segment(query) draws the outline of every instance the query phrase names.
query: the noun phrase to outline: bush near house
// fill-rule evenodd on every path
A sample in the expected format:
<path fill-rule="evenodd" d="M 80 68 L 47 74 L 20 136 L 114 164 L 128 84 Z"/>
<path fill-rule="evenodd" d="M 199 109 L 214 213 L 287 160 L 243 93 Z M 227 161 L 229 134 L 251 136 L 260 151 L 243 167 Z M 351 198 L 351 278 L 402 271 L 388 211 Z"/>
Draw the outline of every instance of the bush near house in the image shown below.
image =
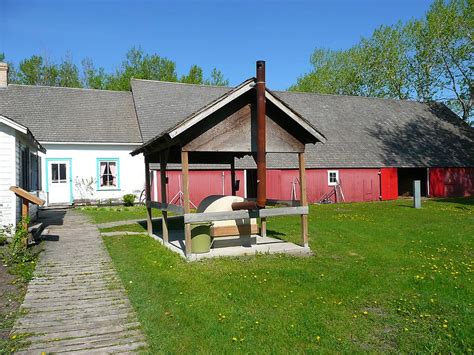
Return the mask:
<path fill-rule="evenodd" d="M 468 353 L 474 349 L 474 316 L 473 312 L 474 286 L 472 278 L 474 247 L 474 199 L 426 200 L 421 210 L 412 209 L 410 201 L 310 206 L 310 245 L 316 256 L 306 258 L 261 255 L 257 257 L 211 260 L 189 264 L 151 238 L 144 236 L 105 237 L 104 240 L 149 339 L 152 352 L 186 352 L 197 353 L 224 352 L 262 353 L 345 352 L 413 352 Z M 293 217 L 269 218 L 268 233 L 281 238 L 299 242 L 299 219 Z"/>
<path fill-rule="evenodd" d="M 136 197 L 134 194 L 127 194 L 123 196 L 124 206 L 129 206 L 127 207 L 134 206 L 134 204 Z"/>

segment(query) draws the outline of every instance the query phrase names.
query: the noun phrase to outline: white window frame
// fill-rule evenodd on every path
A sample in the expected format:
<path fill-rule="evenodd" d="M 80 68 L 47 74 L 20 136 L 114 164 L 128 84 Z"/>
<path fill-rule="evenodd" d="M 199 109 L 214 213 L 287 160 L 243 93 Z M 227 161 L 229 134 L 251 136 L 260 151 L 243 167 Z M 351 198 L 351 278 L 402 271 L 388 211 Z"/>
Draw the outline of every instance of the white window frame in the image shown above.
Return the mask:
<path fill-rule="evenodd" d="M 338 184 L 339 180 L 339 170 L 328 170 L 327 172 L 327 176 L 328 186 L 336 186 Z M 335 182 L 331 181 L 331 174 L 335 174 L 335 177 L 336 181 Z"/>

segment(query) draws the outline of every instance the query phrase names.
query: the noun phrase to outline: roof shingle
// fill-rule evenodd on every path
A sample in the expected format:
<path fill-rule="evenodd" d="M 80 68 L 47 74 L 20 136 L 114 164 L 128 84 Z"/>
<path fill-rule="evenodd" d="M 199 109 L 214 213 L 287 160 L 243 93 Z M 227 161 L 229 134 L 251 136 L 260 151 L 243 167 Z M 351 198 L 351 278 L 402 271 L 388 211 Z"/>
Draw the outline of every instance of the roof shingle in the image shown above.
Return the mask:
<path fill-rule="evenodd" d="M 128 143 L 142 143 L 133 102 L 132 94 L 128 92 L 36 86 L 17 85 L 13 84 L 4 89 L 0 89 L 0 114 L 3 114 L 28 127 L 39 141 L 70 142 Z"/>

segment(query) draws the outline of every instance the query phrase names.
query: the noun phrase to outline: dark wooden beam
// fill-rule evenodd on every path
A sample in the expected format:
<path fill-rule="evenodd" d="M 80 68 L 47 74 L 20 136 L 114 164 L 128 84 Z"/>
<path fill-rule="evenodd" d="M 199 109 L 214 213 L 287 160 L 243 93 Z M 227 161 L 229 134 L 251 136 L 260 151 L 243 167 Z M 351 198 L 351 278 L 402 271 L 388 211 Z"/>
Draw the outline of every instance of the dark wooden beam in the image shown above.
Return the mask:
<path fill-rule="evenodd" d="M 161 196 L 161 202 L 166 205 L 167 202 L 167 181 L 166 172 L 167 162 L 169 150 L 165 148 L 165 150 L 160 151 L 160 174 Z M 169 239 L 168 224 L 168 213 L 166 210 L 162 210 L 162 234 L 164 243 L 168 243 Z"/>
<path fill-rule="evenodd" d="M 150 173 L 148 157 L 146 155 L 145 157 L 145 187 L 146 201 L 148 204 L 151 200 L 151 194 L 150 177 Z M 147 215 L 147 232 L 150 236 L 153 234 L 152 217 L 152 211 L 150 207 L 146 207 Z"/>

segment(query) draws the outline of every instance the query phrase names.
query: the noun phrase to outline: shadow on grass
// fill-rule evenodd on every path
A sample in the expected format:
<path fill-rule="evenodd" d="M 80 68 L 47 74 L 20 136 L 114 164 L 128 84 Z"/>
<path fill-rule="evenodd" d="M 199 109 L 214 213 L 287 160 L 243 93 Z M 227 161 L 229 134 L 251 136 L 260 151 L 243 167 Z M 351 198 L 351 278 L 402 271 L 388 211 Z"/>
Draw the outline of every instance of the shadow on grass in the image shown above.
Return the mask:
<path fill-rule="evenodd" d="M 447 198 L 436 198 L 430 199 L 430 202 L 434 202 L 451 203 L 461 204 L 465 205 L 474 206 L 474 196 L 470 196 L 472 197 L 467 197 Z"/>

